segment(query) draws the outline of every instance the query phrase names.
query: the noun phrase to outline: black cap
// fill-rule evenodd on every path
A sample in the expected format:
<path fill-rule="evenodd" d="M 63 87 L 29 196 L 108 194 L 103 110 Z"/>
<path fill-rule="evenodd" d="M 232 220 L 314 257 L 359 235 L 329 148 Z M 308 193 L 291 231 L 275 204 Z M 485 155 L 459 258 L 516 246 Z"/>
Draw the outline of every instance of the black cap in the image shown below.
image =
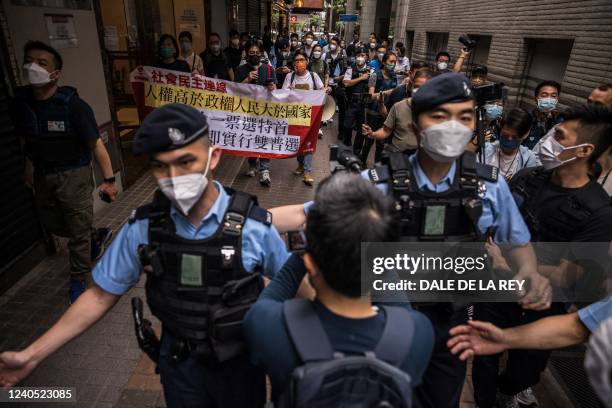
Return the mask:
<path fill-rule="evenodd" d="M 197 139 L 207 134 L 208 126 L 206 116 L 194 108 L 183 104 L 167 104 L 152 111 L 145 119 L 136 133 L 132 146 L 132 150 L 135 155 L 146 153 L 153 153 L 172 150 L 188 145 Z"/>
<path fill-rule="evenodd" d="M 473 92 L 467 79 L 463 74 L 455 73 L 444 73 L 433 78 L 423 84 L 413 96 L 411 102 L 414 119 L 421 113 L 431 110 L 440 105 L 447 103 L 463 102 L 465 101 L 474 100 Z"/>
<path fill-rule="evenodd" d="M 476 64 L 472 67 L 471 71 L 472 75 L 478 73 L 486 76 L 488 74 L 488 70 L 486 66 L 484 65 Z"/>

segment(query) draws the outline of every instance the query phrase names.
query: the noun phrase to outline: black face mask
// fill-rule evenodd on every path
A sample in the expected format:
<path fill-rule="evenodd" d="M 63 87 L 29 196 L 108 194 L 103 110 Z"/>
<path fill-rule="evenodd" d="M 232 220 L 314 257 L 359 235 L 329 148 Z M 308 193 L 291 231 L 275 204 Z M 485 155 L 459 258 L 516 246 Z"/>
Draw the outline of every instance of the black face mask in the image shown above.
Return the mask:
<path fill-rule="evenodd" d="M 259 65 L 260 61 L 260 57 L 256 55 L 251 55 L 249 56 L 248 57 L 248 61 L 251 66 L 255 66 Z"/>

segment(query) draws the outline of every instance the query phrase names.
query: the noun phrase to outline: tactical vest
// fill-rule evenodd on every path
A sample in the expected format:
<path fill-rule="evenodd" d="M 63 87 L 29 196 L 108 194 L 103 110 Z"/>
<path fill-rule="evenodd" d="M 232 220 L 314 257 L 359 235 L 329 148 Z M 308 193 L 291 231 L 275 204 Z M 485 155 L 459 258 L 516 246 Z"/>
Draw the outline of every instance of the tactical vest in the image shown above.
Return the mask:
<path fill-rule="evenodd" d="M 89 156 L 83 153 L 88 150 L 78 136 L 71 122 L 69 106 L 71 99 L 77 95 L 76 89 L 68 86 L 58 87 L 56 92 L 52 97 L 51 103 L 46 104 L 44 109 L 37 112 L 31 107 L 31 99 L 29 87 L 21 87 L 16 89 L 15 96 L 14 119 L 16 128 L 25 138 L 27 155 L 31 157 L 37 169 L 47 172 L 75 167 L 89 163 Z"/>
<path fill-rule="evenodd" d="M 355 85 L 351 87 L 346 87 L 346 92 L 347 98 L 356 97 L 362 94 L 369 93 L 368 82 L 366 81 L 361 81 Z M 362 71 L 359 71 L 356 65 L 351 66 L 351 81 L 357 78 L 361 75 L 369 71 L 369 67 L 366 65 Z"/>
<path fill-rule="evenodd" d="M 546 170 L 542 167 L 535 167 L 518 174 L 509 187 L 517 202 L 520 211 L 530 231 L 533 241 L 546 242 L 570 242 L 583 223 L 596 211 L 610 204 L 610 198 L 603 188 L 593 190 L 599 193 L 590 195 L 576 195 L 570 194 L 564 202 L 557 210 L 543 214 L 538 206 L 538 196 L 550 181 L 552 170 Z"/>
<path fill-rule="evenodd" d="M 147 302 L 153 314 L 162 321 L 164 330 L 186 343 L 188 348 L 197 352 L 206 364 L 223 362 L 240 355 L 246 351 L 242 325 L 244 316 L 263 288 L 263 278 L 257 270 L 250 273 L 244 270 L 242 259 L 242 233 L 247 217 L 271 226 L 271 217 L 267 211 L 257 206 L 256 198 L 248 194 L 225 189 L 231 197 L 229 206 L 217 231 L 210 238 L 195 240 L 186 239 L 178 236 L 170 214 L 171 203 L 158 189 L 152 203 L 136 210 L 131 220 L 149 218 L 148 245 L 140 246 L 139 250 L 142 266 L 150 266 L 151 271 L 147 272 L 146 288 Z"/>
<path fill-rule="evenodd" d="M 484 238 L 478 227 L 478 222 L 482 213 L 482 199 L 486 191 L 485 181 L 497 182 L 498 168 L 476 162 L 476 155 L 467 151 L 457 161 L 457 170 L 451 187 L 446 192 L 432 192 L 419 189 L 416 184 L 412 167 L 406 154 L 389 152 L 388 165 L 377 166 L 369 171 L 370 180 L 375 183 L 388 182 L 390 192 L 395 202 L 395 207 L 401 221 L 401 241 L 430 241 L 469 242 L 480 241 Z"/>
<path fill-rule="evenodd" d="M 330 76 L 334 76 L 335 71 L 339 64 L 340 70 L 340 74 L 341 74 L 345 71 L 346 65 L 345 57 L 342 55 L 342 51 L 340 51 L 335 59 L 331 57 L 331 53 L 327 55 L 326 61 L 329 67 Z"/>

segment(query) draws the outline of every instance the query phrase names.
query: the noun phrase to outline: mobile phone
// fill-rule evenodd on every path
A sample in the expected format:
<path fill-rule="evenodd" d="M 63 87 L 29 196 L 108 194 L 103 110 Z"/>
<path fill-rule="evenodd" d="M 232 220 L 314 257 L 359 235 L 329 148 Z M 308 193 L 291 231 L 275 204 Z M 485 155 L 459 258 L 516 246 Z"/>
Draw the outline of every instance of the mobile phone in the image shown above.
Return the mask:
<path fill-rule="evenodd" d="M 101 200 L 107 203 L 111 203 L 112 200 L 111 199 L 110 195 L 104 192 L 100 191 L 99 194 Z"/>
<path fill-rule="evenodd" d="M 286 239 L 287 247 L 290 252 L 299 253 L 303 253 L 306 248 L 306 239 L 305 234 L 303 230 L 298 230 L 296 231 L 288 231 Z"/>

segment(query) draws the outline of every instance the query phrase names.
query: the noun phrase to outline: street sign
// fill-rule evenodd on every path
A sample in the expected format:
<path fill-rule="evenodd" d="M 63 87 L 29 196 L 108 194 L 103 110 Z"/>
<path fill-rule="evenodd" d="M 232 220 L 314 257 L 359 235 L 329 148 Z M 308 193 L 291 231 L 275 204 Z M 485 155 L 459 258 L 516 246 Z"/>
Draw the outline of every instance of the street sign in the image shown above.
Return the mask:
<path fill-rule="evenodd" d="M 340 14 L 339 17 L 339 21 L 342 22 L 357 22 L 359 16 L 355 14 Z"/>
<path fill-rule="evenodd" d="M 291 16 L 290 17 L 290 23 L 297 23 L 298 21 L 298 17 L 294 15 L 293 15 Z"/>

